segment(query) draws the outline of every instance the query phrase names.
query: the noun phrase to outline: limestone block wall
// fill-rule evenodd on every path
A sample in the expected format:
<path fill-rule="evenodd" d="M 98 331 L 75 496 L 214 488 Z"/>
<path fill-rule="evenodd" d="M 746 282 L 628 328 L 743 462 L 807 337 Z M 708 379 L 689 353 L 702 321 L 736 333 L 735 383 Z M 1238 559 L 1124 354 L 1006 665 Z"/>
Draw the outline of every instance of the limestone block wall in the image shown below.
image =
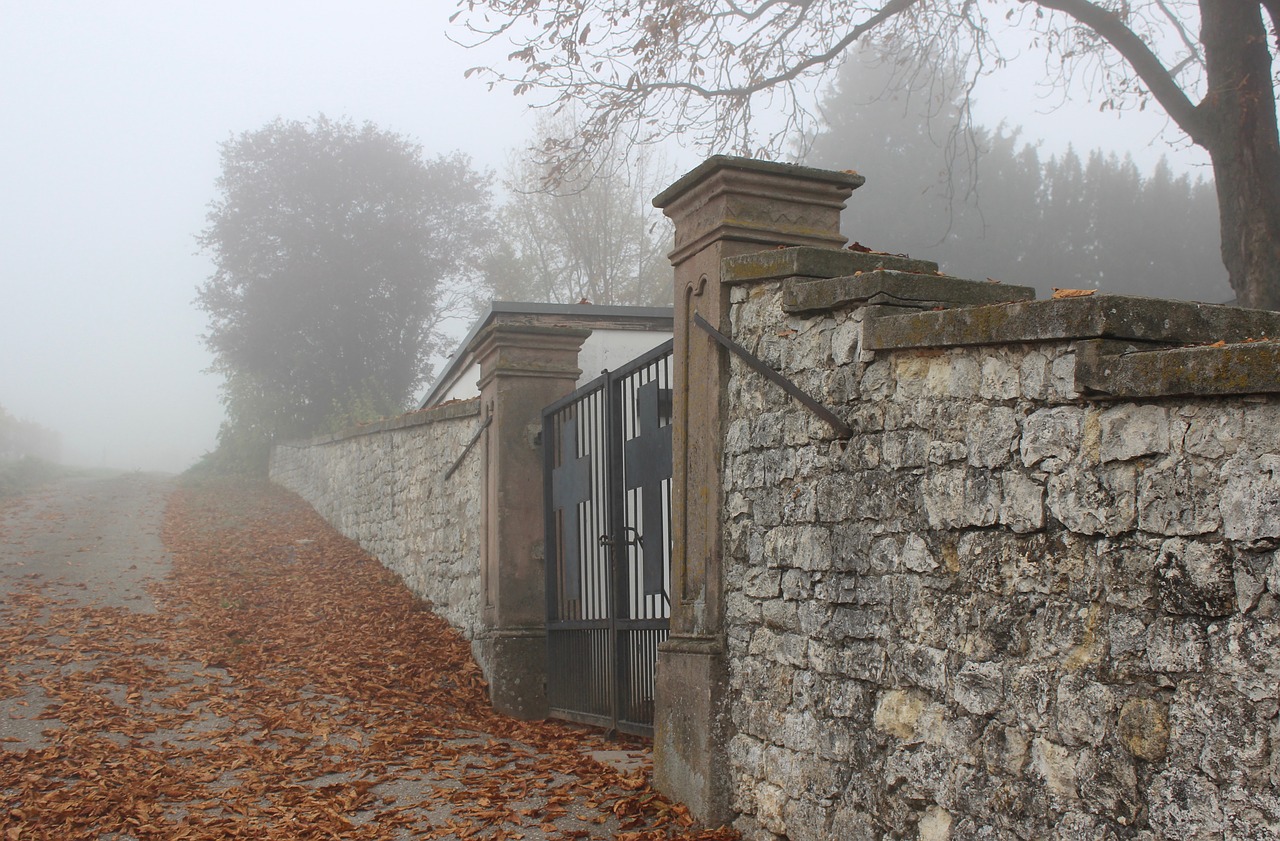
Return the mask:
<path fill-rule="evenodd" d="M 468 638 L 474 640 L 480 627 L 480 565 L 482 530 L 481 509 L 483 446 L 473 447 L 450 477 L 444 477 L 479 428 L 479 399 L 450 404 L 342 433 L 274 447 L 270 468 L 271 479 L 305 498 L 325 519 L 400 576 L 409 588 Z"/>
<path fill-rule="evenodd" d="M 1280 415 L 1274 375 L 1249 393 L 1248 363 L 1222 374 L 1168 364 L 1169 354 L 1212 356 L 1232 349 L 1174 347 L 1186 339 L 1114 347 L 1117 337 L 1185 324 L 1199 315 L 1083 300 L 974 308 L 970 314 L 877 309 L 835 294 L 826 308 L 802 298 L 815 281 L 754 280 L 731 290 L 732 337 L 843 417 L 855 432 L 842 442 L 829 426 L 737 360 L 731 362 L 723 445 L 725 604 L 733 734 L 729 749 L 734 808 L 746 839 L 1260 839 L 1280 836 Z M 1108 381 L 1164 367 L 1172 379 L 1141 375 L 1115 394 L 1099 392 Z M 1123 393 L 1169 390 L 1178 376 L 1204 392 L 1133 397 Z"/>

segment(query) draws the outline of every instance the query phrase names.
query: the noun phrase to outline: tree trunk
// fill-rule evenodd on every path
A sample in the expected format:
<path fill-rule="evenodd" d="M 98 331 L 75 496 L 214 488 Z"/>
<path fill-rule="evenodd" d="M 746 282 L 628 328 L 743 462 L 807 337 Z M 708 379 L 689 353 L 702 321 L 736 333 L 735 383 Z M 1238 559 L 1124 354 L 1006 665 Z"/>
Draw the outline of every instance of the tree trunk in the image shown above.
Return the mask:
<path fill-rule="evenodd" d="M 1206 132 L 1199 140 L 1211 156 L 1220 210 L 1222 257 L 1240 306 L 1280 310 L 1280 146 L 1267 31 L 1258 0 L 1201 0 L 1201 39 L 1205 52 L 1208 93 L 1199 109 L 1206 115 Z"/>

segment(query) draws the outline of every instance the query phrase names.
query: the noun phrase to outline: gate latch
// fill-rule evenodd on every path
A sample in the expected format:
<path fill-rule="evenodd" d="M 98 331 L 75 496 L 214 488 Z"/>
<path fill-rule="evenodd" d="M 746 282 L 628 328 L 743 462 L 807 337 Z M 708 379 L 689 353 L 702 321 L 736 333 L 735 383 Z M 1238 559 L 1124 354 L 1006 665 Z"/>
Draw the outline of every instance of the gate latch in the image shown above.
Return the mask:
<path fill-rule="evenodd" d="M 629 526 L 624 526 L 623 531 L 624 537 L 622 541 L 623 545 L 629 547 L 643 547 L 643 538 L 635 527 Z M 613 549 L 619 541 L 607 534 L 602 534 L 598 540 L 599 545 Z"/>

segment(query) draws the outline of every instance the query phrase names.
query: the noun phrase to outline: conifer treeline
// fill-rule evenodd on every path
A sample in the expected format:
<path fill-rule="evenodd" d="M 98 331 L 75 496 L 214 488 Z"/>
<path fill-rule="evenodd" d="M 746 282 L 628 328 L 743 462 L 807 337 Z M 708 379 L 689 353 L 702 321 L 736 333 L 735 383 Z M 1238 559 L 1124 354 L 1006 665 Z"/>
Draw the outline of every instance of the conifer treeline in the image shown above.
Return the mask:
<path fill-rule="evenodd" d="M 1032 285 L 1044 296 L 1052 287 L 1096 288 L 1106 292 L 1221 302 L 1233 297 L 1220 256 L 1216 196 L 1211 182 L 1174 174 L 1164 159 L 1146 176 L 1129 157 L 1096 149 L 1082 157 L 1072 149 L 1043 161 L 1035 146 L 1021 141 L 1017 130 L 975 128 L 968 136 L 950 133 L 962 104 L 954 86 L 933 78 L 928 90 L 895 87 L 892 64 L 861 56 L 850 61 L 824 107 L 829 128 L 815 140 L 805 163 L 836 169 L 856 169 L 867 177 L 867 184 L 853 195 L 844 214 L 846 235 L 872 248 L 936 260 L 948 274 Z"/>

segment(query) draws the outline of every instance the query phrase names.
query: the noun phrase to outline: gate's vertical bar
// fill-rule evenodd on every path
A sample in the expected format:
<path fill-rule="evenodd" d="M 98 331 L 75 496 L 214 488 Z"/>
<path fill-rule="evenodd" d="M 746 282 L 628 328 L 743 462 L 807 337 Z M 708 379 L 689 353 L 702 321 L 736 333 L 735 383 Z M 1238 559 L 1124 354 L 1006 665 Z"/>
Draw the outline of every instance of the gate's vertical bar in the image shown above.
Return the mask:
<path fill-rule="evenodd" d="M 626 616 L 628 534 L 626 530 L 623 452 L 623 403 L 621 391 L 625 379 L 605 370 L 608 456 L 609 501 L 608 506 L 609 551 L 608 612 L 609 618 L 608 633 L 613 694 L 611 708 L 612 728 L 617 731 L 619 712 L 624 696 L 623 676 L 627 660 L 625 646 L 620 638 L 619 620 Z"/>
<path fill-rule="evenodd" d="M 544 552 L 546 583 L 546 606 L 548 623 L 561 619 L 558 579 L 560 574 L 561 558 L 555 510 L 552 504 L 553 475 L 559 448 L 556 426 L 556 412 L 551 409 L 543 411 L 542 426 L 544 522 Z M 553 667 L 551 657 L 553 640 L 548 633 L 548 667 Z"/>

